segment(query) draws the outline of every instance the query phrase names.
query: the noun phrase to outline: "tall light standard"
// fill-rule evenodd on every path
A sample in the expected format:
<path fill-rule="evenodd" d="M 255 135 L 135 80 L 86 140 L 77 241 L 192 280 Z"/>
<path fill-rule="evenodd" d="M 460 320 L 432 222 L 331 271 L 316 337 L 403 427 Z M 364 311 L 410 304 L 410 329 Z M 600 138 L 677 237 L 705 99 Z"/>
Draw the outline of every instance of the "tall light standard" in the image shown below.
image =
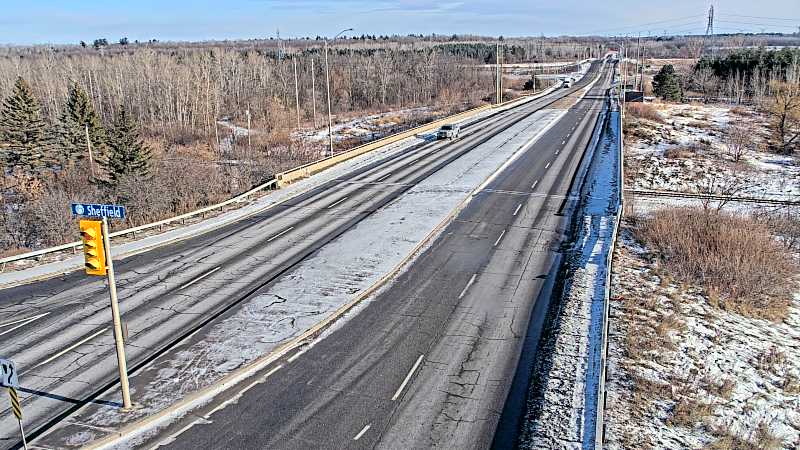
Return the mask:
<path fill-rule="evenodd" d="M 332 129 L 331 104 L 330 79 L 329 76 L 328 49 L 328 39 L 326 38 L 324 43 L 325 47 L 325 60 L 326 82 L 328 121 L 329 141 L 329 155 L 333 155 L 334 151 Z M 345 32 L 353 31 L 352 27 L 347 29 L 343 30 L 334 36 L 332 40 L 335 40 Z"/>

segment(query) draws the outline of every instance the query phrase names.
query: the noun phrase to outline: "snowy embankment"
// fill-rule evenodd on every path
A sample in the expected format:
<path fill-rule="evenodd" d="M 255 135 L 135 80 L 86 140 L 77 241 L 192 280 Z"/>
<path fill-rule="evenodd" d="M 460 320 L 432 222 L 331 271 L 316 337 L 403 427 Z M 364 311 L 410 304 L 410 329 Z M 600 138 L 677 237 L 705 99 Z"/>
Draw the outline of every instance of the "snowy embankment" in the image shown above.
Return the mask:
<path fill-rule="evenodd" d="M 638 448 L 679 449 L 800 449 L 800 293 L 786 293 L 793 298 L 786 316 L 774 322 L 723 310 L 704 285 L 678 281 L 656 261 L 653 252 L 634 239 L 638 220 L 659 209 L 702 205 L 696 201 L 633 198 L 626 195 L 626 207 L 635 217 L 623 223 L 614 262 L 608 358 L 606 421 L 606 448 L 612 450 Z M 800 167 L 795 157 L 775 155 L 763 150 L 767 134 L 766 119 L 756 111 L 726 106 L 656 104 L 657 120 L 632 117 L 626 133 L 626 173 L 636 188 L 680 190 L 696 192 L 721 184 L 748 196 L 793 199 L 800 193 Z M 740 162 L 736 164 L 723 138 L 734 123 L 750 126 L 749 142 L 753 145 L 745 151 Z M 776 214 L 790 221 L 797 214 L 790 209 L 730 204 L 722 205 L 723 211 L 745 215 Z"/>
<path fill-rule="evenodd" d="M 609 111 L 601 136 L 590 163 L 581 195 L 582 201 L 576 214 L 574 245 L 566 256 L 567 267 L 560 309 L 555 315 L 552 335 L 541 351 L 548 354 L 549 360 L 539 367 L 538 382 L 534 384 L 532 396 L 539 403 L 529 406 L 529 420 L 523 433 L 521 448 L 594 448 L 601 361 L 607 281 L 607 264 L 613 241 L 614 229 L 619 211 L 620 186 L 619 167 L 619 111 Z"/>
<path fill-rule="evenodd" d="M 635 125 L 626 135 L 626 159 L 627 187 L 642 190 L 657 190 L 732 195 L 783 200 L 796 200 L 800 194 L 800 169 L 793 156 L 778 155 L 764 151 L 769 134 L 766 117 L 755 111 L 720 105 L 678 104 L 655 103 L 650 106 L 660 115 L 658 120 L 641 117 L 635 119 Z M 749 133 L 749 141 L 738 162 L 725 141 L 731 125 L 744 126 Z M 627 205 L 643 213 L 656 209 L 665 204 L 676 204 L 671 200 L 629 197 Z M 701 201 L 681 200 L 681 204 L 687 206 L 701 206 Z"/>
<path fill-rule="evenodd" d="M 702 288 L 677 282 L 654 266 L 647 250 L 634 242 L 628 227 L 623 227 L 619 249 L 615 258 L 609 338 L 606 419 L 606 449 L 613 450 L 637 448 L 681 449 L 722 448 L 798 449 L 800 445 L 800 301 L 796 295 L 789 317 L 780 323 L 746 317 L 721 310 L 710 303 Z"/>

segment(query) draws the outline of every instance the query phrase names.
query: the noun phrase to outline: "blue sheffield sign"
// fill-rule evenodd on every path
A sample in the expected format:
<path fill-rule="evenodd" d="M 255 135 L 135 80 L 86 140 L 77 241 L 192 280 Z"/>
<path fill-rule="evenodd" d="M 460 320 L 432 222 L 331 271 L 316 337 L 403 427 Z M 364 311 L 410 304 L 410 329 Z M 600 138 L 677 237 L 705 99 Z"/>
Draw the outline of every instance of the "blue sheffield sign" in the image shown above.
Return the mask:
<path fill-rule="evenodd" d="M 124 206 L 118 205 L 92 204 L 78 203 L 72 203 L 71 206 L 72 215 L 81 216 L 92 218 L 100 218 L 104 217 L 109 218 L 124 219 L 126 215 L 126 211 Z"/>

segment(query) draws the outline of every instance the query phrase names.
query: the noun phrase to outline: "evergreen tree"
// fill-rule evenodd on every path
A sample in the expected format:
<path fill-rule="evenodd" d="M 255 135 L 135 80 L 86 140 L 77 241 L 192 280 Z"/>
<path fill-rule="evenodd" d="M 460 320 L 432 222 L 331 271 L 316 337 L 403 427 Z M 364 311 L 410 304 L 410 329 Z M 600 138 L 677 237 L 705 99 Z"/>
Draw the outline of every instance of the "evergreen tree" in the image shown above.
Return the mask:
<path fill-rule="evenodd" d="M 59 152 L 58 156 L 63 166 L 88 155 L 86 133 L 87 127 L 93 154 L 97 156 L 104 154 L 105 150 L 105 133 L 99 117 L 95 111 L 91 101 L 86 93 L 77 83 L 73 82 L 70 86 L 66 104 L 61 116 L 58 128 Z"/>
<path fill-rule="evenodd" d="M 31 173 L 37 173 L 44 169 L 53 162 L 52 148 L 52 141 L 47 124 L 42 117 L 40 104 L 33 95 L 30 85 L 20 76 L 15 82 L 11 95 L 4 100 L 0 114 L 0 143 L 2 143 L 2 158 L 5 165 L 12 170 L 18 169 Z"/>
<path fill-rule="evenodd" d="M 672 65 L 665 65 L 660 70 L 653 78 L 653 90 L 655 95 L 669 101 L 677 101 L 681 100 L 683 93 L 679 78 L 675 73 Z"/>
<path fill-rule="evenodd" d="M 121 106 L 119 111 L 115 117 L 113 127 L 110 132 L 107 141 L 107 152 L 101 163 L 107 171 L 110 184 L 115 185 L 121 177 L 129 175 L 144 176 L 149 173 L 149 162 L 151 154 L 140 137 L 136 125 L 125 107 Z"/>

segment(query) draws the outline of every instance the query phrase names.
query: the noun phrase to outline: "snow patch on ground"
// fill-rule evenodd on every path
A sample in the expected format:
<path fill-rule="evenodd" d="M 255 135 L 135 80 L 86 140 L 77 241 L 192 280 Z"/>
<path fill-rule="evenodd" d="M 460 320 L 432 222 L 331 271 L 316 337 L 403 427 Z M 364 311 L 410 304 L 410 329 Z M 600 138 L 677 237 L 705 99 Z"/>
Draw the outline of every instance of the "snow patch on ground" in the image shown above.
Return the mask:
<path fill-rule="evenodd" d="M 615 257 L 609 342 L 606 424 L 607 449 L 653 448 L 674 449 L 700 448 L 743 440 L 751 442 L 750 448 L 798 448 L 800 444 L 800 296 L 796 295 L 789 317 L 780 324 L 728 313 L 710 305 L 699 287 L 682 285 L 657 272 L 645 250 L 635 242 L 626 225 Z M 771 440 L 774 447 L 765 446 Z"/>
<path fill-rule="evenodd" d="M 634 222 L 624 222 L 614 261 L 608 359 L 606 421 L 606 448 L 611 450 L 637 448 L 682 449 L 721 448 L 800 448 L 800 293 L 796 293 L 787 318 L 779 324 L 727 312 L 710 304 L 702 286 L 677 283 L 655 263 L 649 252 L 633 239 Z M 639 119 L 640 130 L 629 130 L 626 136 L 626 184 L 641 189 L 700 191 L 711 182 L 744 186 L 740 195 L 794 200 L 799 192 L 797 159 L 755 150 L 746 152 L 743 164 L 734 164 L 720 137 L 730 123 L 748 121 L 756 125 L 752 141 L 763 145 L 767 133 L 763 116 L 751 111 L 737 112 L 726 106 L 698 105 L 656 105 L 668 125 Z M 636 214 L 645 214 L 662 208 L 703 206 L 701 200 L 634 198 L 626 196 L 626 208 Z M 666 156 L 666 150 L 707 140 L 695 151 L 674 159 Z M 723 210 L 744 213 L 774 209 L 775 207 L 728 203 Z"/>
<path fill-rule="evenodd" d="M 749 111 L 742 115 L 741 108 L 735 109 L 729 106 L 719 105 L 652 103 L 665 123 L 644 119 L 635 120 L 635 128 L 627 127 L 625 136 L 627 188 L 647 190 L 662 190 L 713 193 L 735 192 L 740 196 L 793 200 L 800 196 L 800 168 L 795 157 L 778 155 L 764 151 L 768 135 L 765 117 L 758 113 Z M 735 163 L 725 143 L 724 137 L 729 125 L 747 123 L 752 127 L 752 146 L 744 154 L 740 163 Z"/>

